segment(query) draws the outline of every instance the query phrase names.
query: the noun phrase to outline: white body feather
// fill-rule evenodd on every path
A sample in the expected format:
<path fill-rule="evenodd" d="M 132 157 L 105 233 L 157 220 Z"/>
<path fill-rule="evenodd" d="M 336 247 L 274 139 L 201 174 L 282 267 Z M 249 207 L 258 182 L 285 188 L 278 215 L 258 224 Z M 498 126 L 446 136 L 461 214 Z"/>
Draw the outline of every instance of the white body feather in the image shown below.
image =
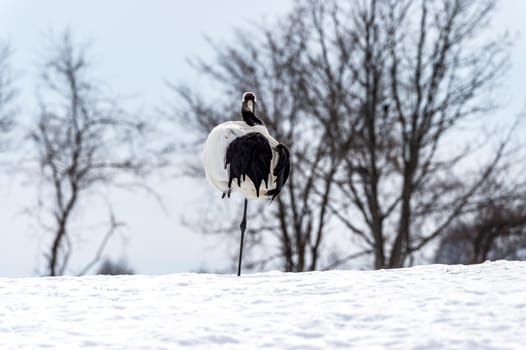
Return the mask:
<path fill-rule="evenodd" d="M 274 168 L 277 163 L 279 156 L 275 149 L 279 143 L 270 135 L 266 127 L 261 125 L 250 126 L 243 121 L 229 121 L 217 125 L 210 133 L 205 143 L 202 161 L 208 181 L 219 190 L 224 193 L 228 193 L 229 169 L 225 165 L 226 152 L 229 145 L 236 138 L 250 133 L 257 132 L 262 134 L 268 141 L 272 150 L 272 157 L 267 189 L 264 182 L 260 186 L 260 197 L 267 197 L 267 191 L 275 188 L 275 178 L 272 174 Z M 241 193 L 245 198 L 252 199 L 257 198 L 255 186 L 251 180 L 247 176 L 245 181 L 241 181 L 240 187 L 235 178 L 232 183 L 232 190 Z"/>

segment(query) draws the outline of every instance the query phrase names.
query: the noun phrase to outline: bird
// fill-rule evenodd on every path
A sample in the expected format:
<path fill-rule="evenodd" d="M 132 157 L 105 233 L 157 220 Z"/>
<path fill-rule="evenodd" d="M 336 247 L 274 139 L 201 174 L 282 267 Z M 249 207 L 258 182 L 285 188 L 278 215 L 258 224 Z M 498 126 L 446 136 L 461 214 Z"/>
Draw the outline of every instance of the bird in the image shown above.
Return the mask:
<path fill-rule="evenodd" d="M 289 176 L 291 167 L 290 158 L 290 152 L 287 147 L 272 137 L 264 123 L 255 113 L 257 98 L 254 92 L 247 91 L 242 94 L 241 107 L 241 120 L 223 122 L 212 129 L 205 141 L 202 162 L 208 182 L 222 193 L 222 198 L 230 198 L 232 192 L 237 192 L 244 197 L 243 217 L 240 225 L 241 237 L 237 276 L 240 276 L 244 237 L 246 226 L 247 203 L 249 199 L 267 198 L 273 201 L 283 188 Z"/>

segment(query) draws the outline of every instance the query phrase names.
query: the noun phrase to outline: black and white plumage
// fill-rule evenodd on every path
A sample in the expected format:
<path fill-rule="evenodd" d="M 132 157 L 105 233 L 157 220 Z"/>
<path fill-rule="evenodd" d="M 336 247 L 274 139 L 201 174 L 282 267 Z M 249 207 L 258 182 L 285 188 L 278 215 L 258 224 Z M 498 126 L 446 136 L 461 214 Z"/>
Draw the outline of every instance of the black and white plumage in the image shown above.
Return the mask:
<path fill-rule="evenodd" d="M 274 199 L 284 187 L 290 172 L 290 155 L 288 149 L 272 137 L 262 121 L 255 115 L 256 95 L 251 92 L 245 92 L 242 97 L 242 105 L 241 109 L 242 121 L 230 121 L 219 124 L 209 134 L 205 144 L 203 156 L 203 165 L 208 181 L 223 193 L 223 197 L 230 197 L 232 191 L 240 193 L 245 198 L 243 216 L 241 224 L 241 239 L 238 270 L 238 277 L 240 274 L 244 234 L 246 225 L 247 199 L 264 198 Z"/>
<path fill-rule="evenodd" d="M 205 144 L 203 156 L 203 164 L 208 181 L 225 195 L 230 196 L 231 191 L 238 192 L 247 199 L 262 198 L 275 198 L 280 192 L 287 180 L 290 170 L 289 150 L 271 136 L 261 120 L 255 115 L 256 95 L 251 92 L 244 92 L 242 99 L 242 113 L 243 121 L 230 121 L 219 124 L 210 132 Z"/>

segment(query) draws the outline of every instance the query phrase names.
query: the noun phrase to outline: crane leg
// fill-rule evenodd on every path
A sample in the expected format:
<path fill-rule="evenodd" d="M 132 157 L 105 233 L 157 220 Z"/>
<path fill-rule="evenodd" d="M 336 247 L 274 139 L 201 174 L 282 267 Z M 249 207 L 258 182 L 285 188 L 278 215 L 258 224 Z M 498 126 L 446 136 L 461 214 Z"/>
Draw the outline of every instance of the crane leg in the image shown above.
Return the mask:
<path fill-rule="evenodd" d="M 244 203 L 243 218 L 240 225 L 241 235 L 240 248 L 238 266 L 237 276 L 240 276 L 241 272 L 241 268 L 242 256 L 243 248 L 244 236 L 246 227 L 246 223 L 247 203 L 247 199 L 245 199 Z"/>

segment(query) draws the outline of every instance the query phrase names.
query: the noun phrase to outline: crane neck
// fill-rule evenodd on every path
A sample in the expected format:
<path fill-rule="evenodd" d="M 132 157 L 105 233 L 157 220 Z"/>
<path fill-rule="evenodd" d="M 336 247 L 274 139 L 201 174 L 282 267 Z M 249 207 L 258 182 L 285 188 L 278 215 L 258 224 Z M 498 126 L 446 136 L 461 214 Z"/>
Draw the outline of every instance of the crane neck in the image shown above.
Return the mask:
<path fill-rule="evenodd" d="M 245 122 L 250 126 L 259 125 L 263 125 L 263 124 L 262 120 L 257 117 L 253 112 L 249 111 L 242 111 L 242 117 Z"/>

